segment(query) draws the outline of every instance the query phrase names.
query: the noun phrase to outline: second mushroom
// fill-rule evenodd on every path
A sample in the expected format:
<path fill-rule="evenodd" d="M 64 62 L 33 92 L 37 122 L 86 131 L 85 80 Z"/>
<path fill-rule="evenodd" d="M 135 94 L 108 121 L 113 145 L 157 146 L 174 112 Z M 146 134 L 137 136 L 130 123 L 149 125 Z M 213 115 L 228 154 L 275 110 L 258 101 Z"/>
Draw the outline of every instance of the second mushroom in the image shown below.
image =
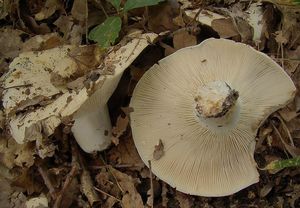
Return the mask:
<path fill-rule="evenodd" d="M 232 194 L 258 181 L 259 175 L 253 158 L 256 132 L 263 121 L 273 112 L 284 106 L 293 99 L 296 90 L 292 81 L 282 68 L 266 55 L 246 45 L 223 39 L 208 39 L 199 45 L 183 49 L 165 58 L 146 72 L 135 88 L 130 105 L 134 111 L 131 115 L 131 124 L 134 141 L 142 160 L 147 164 L 151 160 L 153 173 L 178 190 L 189 194 L 205 196 L 223 196 Z M 154 159 L 153 154 L 155 146 L 162 141 L 164 154 L 158 159 Z"/>

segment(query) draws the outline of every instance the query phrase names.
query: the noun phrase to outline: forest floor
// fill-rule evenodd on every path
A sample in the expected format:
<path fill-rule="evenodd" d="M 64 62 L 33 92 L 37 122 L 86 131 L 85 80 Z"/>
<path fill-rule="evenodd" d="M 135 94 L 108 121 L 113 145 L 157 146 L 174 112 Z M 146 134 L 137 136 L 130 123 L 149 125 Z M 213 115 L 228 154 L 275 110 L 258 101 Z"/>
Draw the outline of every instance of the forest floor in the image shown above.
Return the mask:
<path fill-rule="evenodd" d="M 62 122 L 51 135 L 44 136 L 43 146 L 36 141 L 17 144 L 10 134 L 9 121 L 13 116 L 7 113 L 2 105 L 1 113 L 0 166 L 0 207 L 101 207 L 105 208 L 116 207 L 134 208 L 145 207 L 166 207 L 177 208 L 203 207 L 208 208 L 237 207 L 279 207 L 300 207 L 300 168 L 287 168 L 280 170 L 259 170 L 260 181 L 232 195 L 223 197 L 209 197 L 193 196 L 179 192 L 155 176 L 142 161 L 135 147 L 132 137 L 129 119 L 128 107 L 134 87 L 145 71 L 159 60 L 181 48 L 198 44 L 210 37 L 229 39 L 247 44 L 268 55 L 282 67 L 292 79 L 298 89 L 300 81 L 300 5 L 293 4 L 289 1 L 264 1 L 259 4 L 255 1 L 215 0 L 203 1 L 171 0 L 162 2 L 153 0 L 157 5 L 132 9 L 125 15 L 121 15 L 112 5 L 119 1 L 76 0 L 31 0 L 25 1 L 1 0 L 0 5 L 0 68 L 1 82 L 5 82 L 4 77 L 9 70 L 9 64 L 24 51 L 41 51 L 65 45 L 91 45 L 95 43 L 87 38 L 90 30 L 104 21 L 107 16 L 120 16 L 123 23 L 119 31 L 109 31 L 109 35 L 114 36 L 116 40 L 107 40 L 108 44 L 112 43 L 117 45 L 129 31 L 136 29 L 149 33 L 160 34 L 133 62 L 124 73 L 114 93 L 108 103 L 113 129 L 112 144 L 104 151 L 91 154 L 82 151 L 70 131 L 70 122 Z M 292 103 L 269 116 L 258 131 L 254 158 L 259 168 L 263 168 L 272 161 L 292 158 L 300 155 L 300 120 L 298 114 L 300 110 L 300 98 L 298 92 Z M 260 14 L 255 25 L 251 23 L 249 16 L 253 15 L 251 8 Z M 40 206 L 30 205 L 35 200 Z M 5 92 L 7 88 L 2 87 L 0 91 Z M 25 113 L 26 108 L 17 113 Z M 123 6 L 125 1 L 120 1 Z"/>

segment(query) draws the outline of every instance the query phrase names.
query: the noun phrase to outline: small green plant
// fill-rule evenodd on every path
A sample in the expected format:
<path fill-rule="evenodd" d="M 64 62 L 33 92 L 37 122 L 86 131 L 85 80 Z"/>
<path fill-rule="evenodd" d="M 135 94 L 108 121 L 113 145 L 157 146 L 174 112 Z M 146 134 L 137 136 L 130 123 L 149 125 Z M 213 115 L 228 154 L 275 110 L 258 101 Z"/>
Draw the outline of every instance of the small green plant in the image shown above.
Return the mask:
<path fill-rule="evenodd" d="M 262 169 L 265 170 L 279 170 L 284 168 L 293 167 L 299 167 L 300 165 L 300 156 L 294 158 L 283 160 L 277 160 L 270 163 L 264 168 Z"/>
<path fill-rule="evenodd" d="M 127 0 L 122 9 L 121 6 L 121 0 L 108 0 L 115 8 L 120 16 L 115 16 L 107 17 L 107 19 L 101 24 L 97 26 L 91 30 L 88 36 L 89 39 L 94 41 L 97 42 L 100 47 L 105 48 L 109 47 L 110 46 L 116 42 L 114 41 L 118 38 L 122 25 L 122 21 L 121 17 L 127 14 L 128 11 L 137 8 L 155 5 L 165 0 Z"/>

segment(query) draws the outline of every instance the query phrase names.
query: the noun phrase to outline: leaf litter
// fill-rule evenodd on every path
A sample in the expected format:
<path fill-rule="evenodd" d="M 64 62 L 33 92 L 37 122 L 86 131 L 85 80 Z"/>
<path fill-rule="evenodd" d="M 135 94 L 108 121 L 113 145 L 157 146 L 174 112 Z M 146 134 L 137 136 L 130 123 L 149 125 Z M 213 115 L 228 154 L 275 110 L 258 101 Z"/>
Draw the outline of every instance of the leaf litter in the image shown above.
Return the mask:
<path fill-rule="evenodd" d="M 145 71 L 160 59 L 182 48 L 194 45 L 209 37 L 220 37 L 244 42 L 267 54 L 284 67 L 299 88 L 300 68 L 299 6 L 289 1 L 264 1 L 260 3 L 249 1 L 161 1 L 112 0 L 108 2 L 90 1 L 72 1 L 38 0 L 24 2 L 0 1 L 0 17 L 1 21 L 0 40 L 2 47 L 0 57 L 2 92 L 0 152 L 0 207 L 146 207 L 289 207 L 300 207 L 299 163 L 300 143 L 299 94 L 293 102 L 268 119 L 258 132 L 255 159 L 260 169 L 261 179 L 258 184 L 249 187 L 231 196 L 212 198 L 190 196 L 177 191 L 156 177 L 140 158 L 131 137 L 130 127 L 130 114 L 134 109 L 127 109 L 132 90 Z M 131 63 L 122 76 L 123 86 L 116 89 L 121 97 L 111 105 L 112 135 L 111 139 L 113 143 L 106 151 L 90 154 L 86 154 L 79 149 L 70 130 L 72 123 L 72 115 L 83 100 L 88 97 L 90 92 L 81 93 L 83 88 L 92 89 L 91 81 L 102 82 L 103 75 L 112 74 L 119 62 L 112 57 L 127 52 L 126 60 Z M 151 42 L 149 37 L 145 37 L 148 47 L 143 51 L 126 52 L 126 44 L 132 42 L 132 48 L 137 48 L 141 36 L 130 36 L 126 35 L 142 29 L 146 33 L 156 32 L 160 34 L 157 42 Z M 158 144 L 153 149 L 153 159 L 160 159 L 164 153 L 163 141 L 158 139 Z M 23 127 L 19 138 L 27 138 L 23 144 L 17 144 L 10 132 Z M 109 65 L 107 72 L 100 67 L 103 62 Z M 41 57 L 51 58 L 53 62 L 46 62 Z M 99 79 L 94 72 L 101 74 Z M 99 49 L 94 42 L 103 47 Z M 29 10 L 21 10 L 23 6 Z"/>

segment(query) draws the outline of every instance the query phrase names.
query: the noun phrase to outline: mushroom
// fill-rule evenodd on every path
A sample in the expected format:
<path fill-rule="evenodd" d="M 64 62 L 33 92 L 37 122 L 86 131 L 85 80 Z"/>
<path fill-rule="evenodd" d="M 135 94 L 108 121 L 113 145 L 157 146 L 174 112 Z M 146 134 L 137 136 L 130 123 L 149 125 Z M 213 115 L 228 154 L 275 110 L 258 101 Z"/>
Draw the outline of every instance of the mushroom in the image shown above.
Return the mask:
<path fill-rule="evenodd" d="M 292 81 L 282 68 L 266 55 L 244 44 L 224 39 L 208 39 L 198 45 L 182 49 L 161 60 L 146 72 L 138 83 L 133 93 L 130 105 L 133 109 L 131 115 L 131 125 L 133 138 L 137 149 L 145 165 L 150 161 L 153 173 L 161 179 L 182 192 L 195 195 L 208 196 L 223 196 L 232 194 L 246 187 L 259 181 L 259 176 L 254 158 L 255 138 L 259 127 L 270 114 L 284 106 L 293 99 L 296 90 Z M 155 159 L 154 155 L 159 143 L 163 147 L 161 157 Z"/>
<path fill-rule="evenodd" d="M 124 71 L 149 44 L 149 41 L 153 41 L 158 35 L 151 33 L 142 34 L 139 30 L 127 36 L 118 46 L 111 48 L 102 61 L 96 46 L 80 46 L 68 45 L 42 51 L 26 52 L 14 59 L 10 66 L 9 72 L 2 77 L 4 90 L 3 97 L 3 104 L 9 124 L 9 128 L 12 136 L 17 142 L 21 144 L 30 141 L 36 141 L 51 135 L 59 124 L 63 122 L 70 121 L 72 115 L 75 121 L 71 129 L 77 142 L 83 150 L 89 153 L 107 148 L 110 143 L 111 129 L 110 119 L 106 104 L 116 87 Z"/>

